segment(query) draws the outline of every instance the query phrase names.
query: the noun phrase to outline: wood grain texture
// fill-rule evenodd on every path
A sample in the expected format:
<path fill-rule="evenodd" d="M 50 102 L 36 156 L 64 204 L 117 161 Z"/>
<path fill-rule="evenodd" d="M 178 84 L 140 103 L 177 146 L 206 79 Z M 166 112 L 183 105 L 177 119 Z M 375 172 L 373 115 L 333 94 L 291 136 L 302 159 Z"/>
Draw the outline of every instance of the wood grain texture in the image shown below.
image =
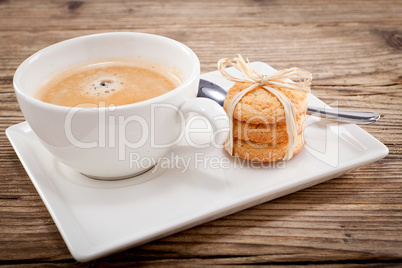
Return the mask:
<path fill-rule="evenodd" d="M 309 265 L 335 267 L 397 267 L 402 265 L 402 17 L 402 1 L 254 1 L 248 0 L 200 1 L 89 1 L 24 1 L 0 0 L 0 263 L 7 267 L 134 266 L 164 266 L 269 264 L 275 267 Z M 191 47 L 199 56 L 203 72 L 215 71 L 217 59 L 231 57 L 239 53 L 253 61 L 264 61 L 278 69 L 296 66 L 313 72 L 313 93 L 328 104 L 335 104 L 344 109 L 378 111 L 382 117 L 379 122 L 362 127 L 390 148 L 389 157 L 327 182 L 287 196 L 126 251 L 87 263 L 76 263 L 72 258 L 53 221 L 4 134 L 6 128 L 24 120 L 13 92 L 12 79 L 14 71 L 23 60 L 38 50 L 57 42 L 77 36 L 108 31 L 134 31 L 158 34 L 173 38 Z"/>

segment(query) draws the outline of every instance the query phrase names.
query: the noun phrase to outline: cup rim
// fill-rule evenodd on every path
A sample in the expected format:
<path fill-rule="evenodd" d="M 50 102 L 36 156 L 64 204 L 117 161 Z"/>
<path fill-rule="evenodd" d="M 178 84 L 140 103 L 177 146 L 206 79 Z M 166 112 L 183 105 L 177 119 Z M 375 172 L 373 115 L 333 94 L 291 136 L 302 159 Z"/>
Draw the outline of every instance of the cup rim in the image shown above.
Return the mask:
<path fill-rule="evenodd" d="M 109 109 L 110 106 L 89 108 L 85 107 L 72 107 L 53 104 L 42 101 L 28 94 L 21 90 L 18 84 L 18 80 L 21 76 L 22 69 L 33 60 L 34 60 L 47 50 L 52 49 L 58 46 L 80 41 L 81 40 L 101 36 L 114 36 L 121 35 L 144 36 L 155 38 L 173 43 L 180 48 L 186 51 L 195 65 L 189 77 L 173 90 L 153 98 L 139 102 L 115 106 L 112 107 L 119 110 L 128 108 L 141 107 L 147 106 L 153 103 L 158 102 L 165 98 L 168 98 L 173 95 L 182 90 L 192 83 L 194 79 L 197 79 L 200 71 L 200 63 L 198 58 L 194 51 L 184 44 L 175 40 L 164 36 L 153 34 L 137 32 L 107 32 L 103 33 L 99 33 L 80 36 L 64 40 L 46 47 L 36 52 L 22 62 L 17 68 L 13 77 L 13 83 L 14 91 L 38 105 L 50 109 L 56 109 L 61 111 L 66 110 L 95 111 Z"/>

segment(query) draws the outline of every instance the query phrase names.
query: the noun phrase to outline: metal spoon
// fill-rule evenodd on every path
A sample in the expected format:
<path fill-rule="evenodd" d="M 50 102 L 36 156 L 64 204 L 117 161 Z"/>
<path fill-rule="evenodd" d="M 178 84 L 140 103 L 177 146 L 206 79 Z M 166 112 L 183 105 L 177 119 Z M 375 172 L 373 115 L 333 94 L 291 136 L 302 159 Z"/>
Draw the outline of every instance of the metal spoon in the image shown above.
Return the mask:
<path fill-rule="evenodd" d="M 309 106 L 306 113 L 318 116 L 323 117 L 341 122 L 360 124 L 368 124 L 377 121 L 380 117 L 379 113 L 371 112 L 363 112 L 349 111 L 330 109 L 325 109 L 314 107 Z M 214 100 L 222 106 L 227 93 L 223 88 L 216 84 L 202 79 L 200 81 L 197 97 L 205 97 Z"/>

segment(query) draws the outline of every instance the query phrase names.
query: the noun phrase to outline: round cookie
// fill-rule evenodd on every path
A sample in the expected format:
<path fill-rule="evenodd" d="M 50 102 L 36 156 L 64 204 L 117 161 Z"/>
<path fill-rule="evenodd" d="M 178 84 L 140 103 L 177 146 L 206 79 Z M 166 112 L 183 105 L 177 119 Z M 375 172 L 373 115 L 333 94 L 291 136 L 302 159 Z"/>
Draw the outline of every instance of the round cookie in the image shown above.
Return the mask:
<path fill-rule="evenodd" d="M 282 160 L 286 153 L 288 148 L 288 141 L 285 142 L 274 144 L 267 143 L 263 144 L 258 144 L 248 141 L 238 139 L 234 139 L 233 148 L 233 152 L 234 156 L 238 156 L 242 158 L 254 161 L 266 162 Z M 295 143 L 293 156 L 294 156 L 301 151 L 305 144 L 303 137 L 303 133 L 297 136 Z"/>
<path fill-rule="evenodd" d="M 287 126 L 285 121 L 279 123 L 273 124 L 255 124 L 247 123 L 242 121 L 234 120 L 233 123 L 233 137 L 244 140 L 249 140 L 255 143 L 278 143 L 288 141 Z M 304 126 L 305 114 L 296 117 L 297 131 L 298 136 L 303 132 Z"/>
<path fill-rule="evenodd" d="M 246 94 L 237 104 L 233 114 L 234 119 L 247 122 L 247 123 L 260 124 L 273 124 L 285 121 L 285 114 L 283 105 L 274 95 L 265 89 L 259 86 Z M 307 109 L 307 93 L 284 88 L 281 90 L 284 94 L 295 106 L 296 112 L 296 116 L 298 116 L 305 113 Z M 224 103 L 224 108 L 227 112 L 228 105 L 230 101 L 236 94 L 252 85 L 251 83 L 236 82 L 227 94 Z"/>

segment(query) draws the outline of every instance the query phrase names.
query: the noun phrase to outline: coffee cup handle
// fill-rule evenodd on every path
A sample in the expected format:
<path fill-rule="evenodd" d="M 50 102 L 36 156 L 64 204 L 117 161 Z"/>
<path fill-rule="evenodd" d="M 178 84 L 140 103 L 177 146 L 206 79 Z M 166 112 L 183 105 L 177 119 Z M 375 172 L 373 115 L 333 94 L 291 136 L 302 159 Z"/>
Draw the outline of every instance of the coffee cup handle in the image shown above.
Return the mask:
<path fill-rule="evenodd" d="M 181 106 L 181 110 L 184 114 L 188 114 L 190 112 L 194 112 L 199 114 L 207 118 L 211 124 L 216 135 L 215 140 L 217 144 L 223 144 L 227 138 L 230 130 L 229 125 L 229 120 L 227 115 L 223 108 L 216 102 L 210 99 L 197 97 L 198 98 L 193 98 L 189 100 Z"/>

